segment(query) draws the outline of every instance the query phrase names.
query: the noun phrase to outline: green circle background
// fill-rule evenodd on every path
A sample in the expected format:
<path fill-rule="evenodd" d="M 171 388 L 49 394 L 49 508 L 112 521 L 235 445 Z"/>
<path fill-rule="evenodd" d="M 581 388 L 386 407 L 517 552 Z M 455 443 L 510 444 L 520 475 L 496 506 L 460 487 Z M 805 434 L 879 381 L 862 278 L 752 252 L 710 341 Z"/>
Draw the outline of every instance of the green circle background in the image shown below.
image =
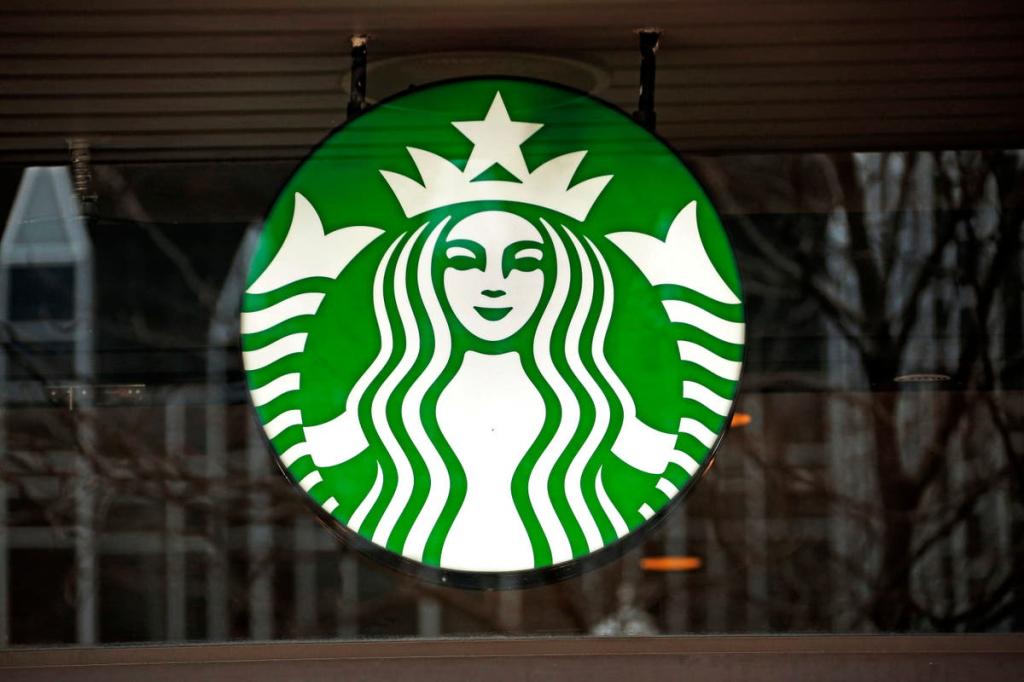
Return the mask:
<path fill-rule="evenodd" d="M 614 311 L 606 345 L 607 359 L 634 397 L 639 418 L 656 429 L 676 433 L 681 417 L 693 418 L 721 435 L 727 419 L 682 396 L 682 381 L 696 380 L 727 397 L 734 396 L 737 382 L 725 380 L 694 364 L 680 361 L 676 341 L 691 340 L 728 359 L 742 362 L 742 346 L 725 343 L 695 328 L 670 322 L 661 301 L 670 298 L 693 302 L 722 317 L 742 323 L 742 306 L 725 305 L 689 290 L 670 286 L 652 287 L 637 268 L 605 235 L 622 231 L 642 232 L 663 239 L 674 217 L 691 201 L 696 200 L 700 237 L 719 275 L 742 300 L 736 263 L 720 219 L 703 189 L 672 150 L 622 112 L 591 97 L 559 86 L 517 79 L 483 77 L 431 85 L 388 100 L 330 134 L 296 170 L 269 211 L 249 270 L 248 285 L 266 268 L 286 236 L 293 214 L 296 191 L 309 199 L 327 231 L 354 225 L 378 226 L 391 236 L 376 239 L 334 280 L 304 280 L 267 294 L 243 296 L 242 311 L 258 310 L 303 291 L 327 292 L 317 316 L 293 319 L 273 329 L 243 336 L 242 350 L 256 349 L 291 332 L 309 332 L 305 351 L 248 374 L 250 386 L 259 386 L 287 371 L 301 374 L 301 389 L 256 409 L 263 425 L 285 409 L 300 409 L 304 424 L 320 424 L 342 413 L 349 390 L 377 354 L 380 341 L 369 296 L 374 272 L 385 249 L 397 234 L 419 227 L 422 217 L 406 218 L 379 170 L 389 170 L 420 180 L 406 147 L 426 149 L 464 167 L 473 145 L 450 122 L 482 119 L 499 90 L 512 120 L 545 124 L 521 148 L 530 170 L 558 155 L 588 150 L 572 184 L 600 175 L 614 175 L 582 226 L 607 259 L 616 287 Z M 646 521 L 636 510 L 645 503 L 657 512 L 672 501 L 654 487 L 659 477 L 639 472 L 612 458 L 604 475 L 605 485 L 632 531 Z M 340 504 L 332 515 L 341 525 L 357 506 L 377 469 L 373 461 L 357 457 L 323 476 L 335 489 L 319 486 L 308 493 L 319 505 L 332 494 Z M 679 446 L 703 465 L 713 451 L 686 434 L 679 436 Z M 288 429 L 271 441 L 278 455 L 302 440 L 301 429 Z M 697 479 L 672 465 L 666 476 L 683 491 Z M 307 456 L 288 469 L 295 481 L 316 468 Z"/>

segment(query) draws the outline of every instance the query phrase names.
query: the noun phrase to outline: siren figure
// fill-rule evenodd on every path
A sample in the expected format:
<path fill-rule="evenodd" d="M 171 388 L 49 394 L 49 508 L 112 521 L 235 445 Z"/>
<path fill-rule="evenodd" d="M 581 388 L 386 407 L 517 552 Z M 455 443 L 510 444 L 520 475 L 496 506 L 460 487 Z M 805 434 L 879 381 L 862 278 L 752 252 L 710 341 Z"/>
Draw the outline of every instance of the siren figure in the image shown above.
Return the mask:
<path fill-rule="evenodd" d="M 585 228 L 587 215 L 613 177 L 604 175 L 570 185 L 586 151 L 557 155 L 530 172 L 518 147 L 542 125 L 511 121 L 499 92 L 484 120 L 452 123 L 476 145 L 464 168 L 424 149 L 408 148 L 422 181 L 385 170 L 380 171 L 410 224 L 404 231 L 352 226 L 325 234 L 315 210 L 301 194 L 296 194 L 294 222 L 279 252 L 248 291 L 259 293 L 296 280 L 296 271 L 334 278 L 366 245 L 386 234 L 389 241 L 374 274 L 370 296 L 380 337 L 378 353 L 350 390 L 340 415 L 319 425 L 303 424 L 303 441 L 281 456 L 286 465 L 308 454 L 320 470 L 368 457 L 376 473 L 345 525 L 375 543 L 412 559 L 448 569 L 472 571 L 514 571 L 560 563 L 598 550 L 631 530 L 604 487 L 603 470 L 613 458 L 659 479 L 658 488 L 672 497 L 678 488 L 662 475 L 671 463 L 694 475 L 699 463 L 676 447 L 678 433 L 656 430 L 639 419 L 633 398 L 606 358 L 605 346 L 613 311 L 615 284 L 601 249 Z M 696 231 L 693 203 L 681 211 L 665 242 L 637 233 L 618 233 L 607 238 L 636 262 L 653 285 L 667 258 L 688 258 L 709 296 L 734 297 L 702 254 L 691 253 Z M 323 295 L 304 294 L 282 302 L 295 308 L 243 319 L 243 331 L 265 319 L 281 320 L 302 313 L 296 300 L 304 296 L 302 311 L 318 308 Z M 494 164 L 502 166 L 515 180 L 475 179 Z M 295 333 L 292 343 L 302 349 L 306 335 Z M 318 472 L 307 477 L 315 487 L 322 479 Z M 664 255 L 665 245 L 681 252 Z"/>

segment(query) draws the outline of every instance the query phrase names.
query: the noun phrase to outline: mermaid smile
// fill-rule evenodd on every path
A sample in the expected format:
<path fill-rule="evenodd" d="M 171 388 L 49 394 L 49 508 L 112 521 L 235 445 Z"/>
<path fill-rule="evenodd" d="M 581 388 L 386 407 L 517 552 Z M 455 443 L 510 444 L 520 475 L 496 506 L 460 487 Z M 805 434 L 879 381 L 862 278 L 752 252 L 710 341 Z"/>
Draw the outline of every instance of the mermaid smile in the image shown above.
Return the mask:
<path fill-rule="evenodd" d="M 489 321 L 497 321 L 503 319 L 512 309 L 511 307 L 493 308 L 490 307 L 474 306 L 474 308 L 481 316 Z"/>

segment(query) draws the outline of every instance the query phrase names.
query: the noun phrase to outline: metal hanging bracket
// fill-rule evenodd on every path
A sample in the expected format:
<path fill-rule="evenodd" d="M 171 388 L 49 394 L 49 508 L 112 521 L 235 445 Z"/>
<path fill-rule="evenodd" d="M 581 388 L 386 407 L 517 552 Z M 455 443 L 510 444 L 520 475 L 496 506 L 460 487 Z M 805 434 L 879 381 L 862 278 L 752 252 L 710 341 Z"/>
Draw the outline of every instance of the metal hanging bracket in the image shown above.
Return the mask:
<path fill-rule="evenodd" d="M 350 121 L 359 116 L 366 108 L 367 54 L 368 35 L 359 34 L 351 36 L 351 71 L 350 94 L 347 109 L 347 116 Z"/>
<path fill-rule="evenodd" d="M 656 116 L 654 104 L 656 61 L 656 54 L 662 33 L 661 29 L 655 28 L 642 28 L 636 30 L 641 57 L 640 74 L 640 88 L 638 102 L 638 109 L 633 115 L 635 120 L 650 131 L 654 131 L 656 126 Z"/>

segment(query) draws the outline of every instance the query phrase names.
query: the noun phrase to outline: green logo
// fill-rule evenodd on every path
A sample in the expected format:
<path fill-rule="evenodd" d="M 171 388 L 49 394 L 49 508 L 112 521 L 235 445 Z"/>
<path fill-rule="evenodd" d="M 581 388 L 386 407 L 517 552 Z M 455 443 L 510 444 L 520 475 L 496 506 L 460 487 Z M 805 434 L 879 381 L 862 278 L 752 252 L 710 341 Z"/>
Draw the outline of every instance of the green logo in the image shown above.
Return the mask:
<path fill-rule="evenodd" d="M 335 522 L 394 554 L 440 569 L 489 573 L 538 569 L 584 557 L 635 531 L 695 481 L 724 431 L 740 371 L 745 327 L 735 262 L 717 214 L 699 185 L 672 151 L 625 115 L 591 98 L 556 86 L 513 79 L 471 79 L 422 88 L 386 102 L 332 134 L 302 163 L 270 211 L 253 261 L 242 309 L 243 356 L 253 402 L 269 439 L 291 477 Z"/>

